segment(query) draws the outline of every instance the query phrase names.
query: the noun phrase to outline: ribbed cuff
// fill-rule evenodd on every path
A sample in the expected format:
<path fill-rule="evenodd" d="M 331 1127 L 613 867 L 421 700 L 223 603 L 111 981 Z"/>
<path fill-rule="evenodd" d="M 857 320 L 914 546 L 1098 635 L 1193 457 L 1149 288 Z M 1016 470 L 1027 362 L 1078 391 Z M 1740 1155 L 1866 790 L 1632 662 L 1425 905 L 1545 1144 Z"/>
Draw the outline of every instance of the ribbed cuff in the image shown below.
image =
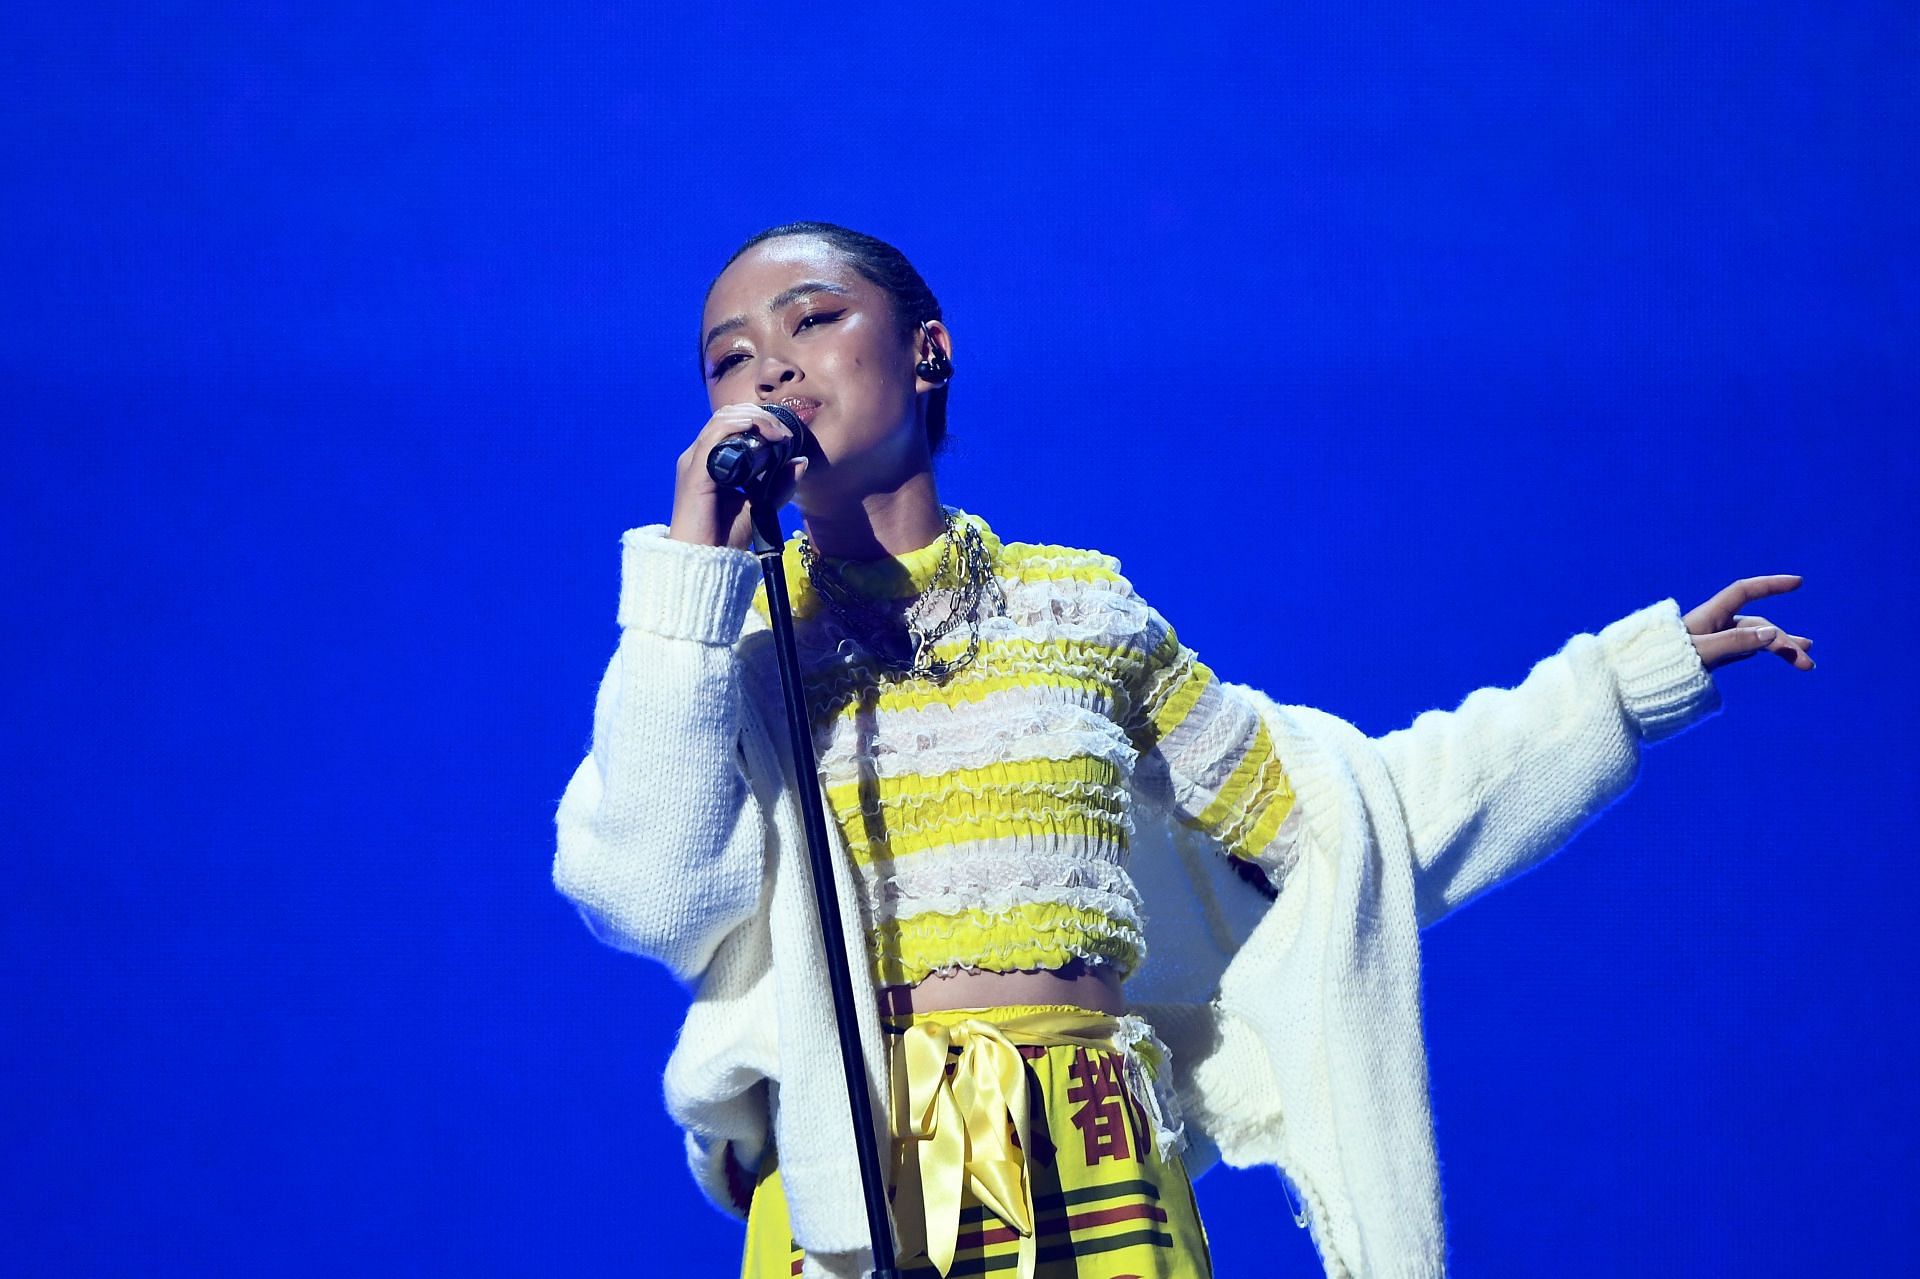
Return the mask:
<path fill-rule="evenodd" d="M 1653 743 L 1674 735 L 1720 711 L 1722 703 L 1717 685 L 1701 660 L 1686 629 L 1676 599 L 1669 597 L 1618 619 L 1599 632 L 1599 638 L 1615 672 L 1622 701 L 1644 742 Z"/>
<path fill-rule="evenodd" d="M 637 527 L 622 534 L 622 575 L 617 617 L 620 626 L 710 644 L 732 644 L 738 637 L 762 574 L 755 556 L 750 551 L 680 541 L 669 537 L 665 523 Z"/>

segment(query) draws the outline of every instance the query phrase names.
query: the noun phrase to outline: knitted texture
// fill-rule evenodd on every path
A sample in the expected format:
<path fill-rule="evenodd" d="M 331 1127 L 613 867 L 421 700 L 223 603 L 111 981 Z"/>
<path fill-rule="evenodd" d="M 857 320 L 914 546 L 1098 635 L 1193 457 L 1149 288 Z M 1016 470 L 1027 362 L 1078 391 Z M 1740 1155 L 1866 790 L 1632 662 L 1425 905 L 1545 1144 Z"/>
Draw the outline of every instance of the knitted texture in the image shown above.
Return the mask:
<path fill-rule="evenodd" d="M 749 552 L 687 544 L 664 537 L 665 525 L 626 534 L 619 608 L 622 635 L 595 698 L 592 747 L 564 791 L 557 814 L 559 841 L 552 874 L 556 887 L 574 901 L 594 935 L 613 947 L 657 958 L 685 980 L 704 970 L 719 938 L 753 911 L 759 894 L 766 821 L 747 785 L 738 751 L 741 723 L 737 660 L 731 639 L 739 633 L 759 568 Z"/>
<path fill-rule="evenodd" d="M 1104 705 L 1127 750 L 1024 747 L 1024 759 L 1138 757 L 1126 774 L 1125 875 L 1064 886 L 1078 868 L 1113 867 L 1116 836 L 1089 820 L 1040 838 L 1012 836 L 969 869 L 962 838 L 901 851 L 843 818 L 828 823 L 833 873 L 855 981 L 868 983 L 873 914 L 887 919 L 884 887 L 926 852 L 940 851 L 948 868 L 894 887 L 949 922 L 976 908 L 1009 856 L 1035 859 L 1019 899 L 1089 910 L 1067 933 L 1131 920 L 1114 902 L 1141 903 L 1140 947 L 1154 956 L 1128 984 L 1129 999 L 1163 1039 L 1196 1175 L 1207 1159 L 1280 1168 L 1330 1276 L 1442 1276 L 1446 1252 L 1420 1020 L 1418 929 L 1544 859 L 1632 786 L 1643 748 L 1715 713 L 1720 701 L 1668 598 L 1568 642 L 1513 688 L 1478 689 L 1452 711 L 1429 711 L 1381 739 L 1314 708 L 1277 704 L 1259 690 L 1197 675 L 1159 618 L 1118 581 L 1118 562 L 1081 551 L 1070 571 L 1027 594 L 1026 613 L 1054 594 L 1068 645 L 1090 594 L 1134 617 L 1131 676 L 1113 675 Z M 604 942 L 658 958 L 695 987 L 693 1001 L 666 1071 L 665 1104 L 686 1132 L 688 1166 L 712 1201 L 729 1210 L 728 1161 L 750 1168 L 769 1140 L 778 1141 L 794 1236 L 807 1250 L 806 1275 L 856 1275 L 868 1261 L 860 1189 L 846 1150 L 859 1138 L 849 1120 L 770 638 L 751 619 L 751 555 L 666 544 L 658 524 L 627 534 L 619 642 L 596 699 L 593 744 L 559 803 L 553 880 Z M 954 770 L 984 768 L 992 733 L 952 734 L 960 703 L 896 707 L 896 727 L 919 717 Z M 873 999 L 854 999 L 870 1101 L 880 1117 L 891 1088 Z M 1032 719 L 1043 739 L 1090 731 L 1093 705 L 1057 682 Z M 841 755 L 893 780 L 943 773 L 900 759 L 922 749 L 916 730 L 889 752 L 854 740 Z M 1270 905 L 1232 874 L 1224 852 L 1266 858 L 1279 895 Z M 1054 779 L 1071 802 L 1118 804 L 1118 783 L 1089 772 Z M 880 814 L 905 813 L 925 790 L 905 784 Z M 1184 767 L 1168 753 L 1183 740 L 1211 744 Z M 1030 779 L 1003 774 L 1008 795 Z M 878 875 L 878 848 L 896 863 Z M 854 811 L 844 791 L 831 811 Z M 1263 750 L 1272 764 L 1242 765 Z"/>

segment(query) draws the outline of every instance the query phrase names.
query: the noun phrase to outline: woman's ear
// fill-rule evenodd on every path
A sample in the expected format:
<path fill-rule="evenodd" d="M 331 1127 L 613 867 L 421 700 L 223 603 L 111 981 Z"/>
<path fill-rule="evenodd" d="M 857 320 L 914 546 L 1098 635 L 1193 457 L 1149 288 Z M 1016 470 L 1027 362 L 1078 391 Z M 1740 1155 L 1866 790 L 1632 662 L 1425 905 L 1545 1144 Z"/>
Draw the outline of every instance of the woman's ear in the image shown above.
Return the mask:
<path fill-rule="evenodd" d="M 950 332 L 940 320 L 927 320 L 915 332 L 912 339 L 913 358 L 916 364 L 916 393 L 931 391 L 945 385 L 951 374 L 952 349 Z M 944 365 L 943 376 L 927 378 L 930 364 L 935 366 Z"/>

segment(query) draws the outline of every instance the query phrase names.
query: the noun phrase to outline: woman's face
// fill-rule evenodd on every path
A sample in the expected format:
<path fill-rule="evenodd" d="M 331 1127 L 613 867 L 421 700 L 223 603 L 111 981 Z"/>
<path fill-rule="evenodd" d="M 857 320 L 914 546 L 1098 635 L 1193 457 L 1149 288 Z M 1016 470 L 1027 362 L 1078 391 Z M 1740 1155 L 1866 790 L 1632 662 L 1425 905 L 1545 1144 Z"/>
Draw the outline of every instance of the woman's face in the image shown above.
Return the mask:
<path fill-rule="evenodd" d="M 803 488 L 812 492 L 845 491 L 899 477 L 906 469 L 927 466 L 927 450 L 915 400 L 931 386 L 915 376 L 916 345 L 899 337 L 890 297 L 824 242 L 805 235 L 762 241 L 730 264 L 713 286 L 702 315 L 703 358 L 710 405 L 786 402 L 807 422 L 813 436 Z M 945 346 L 945 330 L 936 320 L 928 325 Z"/>

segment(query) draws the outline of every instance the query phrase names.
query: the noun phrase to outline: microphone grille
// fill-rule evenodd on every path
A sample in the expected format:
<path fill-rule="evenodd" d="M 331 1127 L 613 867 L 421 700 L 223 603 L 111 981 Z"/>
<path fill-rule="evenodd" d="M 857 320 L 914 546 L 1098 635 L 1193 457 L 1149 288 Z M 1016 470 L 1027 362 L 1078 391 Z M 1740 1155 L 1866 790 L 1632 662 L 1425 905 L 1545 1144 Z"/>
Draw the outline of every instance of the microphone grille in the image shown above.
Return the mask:
<path fill-rule="evenodd" d="M 806 427 L 798 415 L 785 405 L 776 403 L 770 403 L 759 406 L 773 416 L 795 434 L 796 439 L 803 438 Z"/>

